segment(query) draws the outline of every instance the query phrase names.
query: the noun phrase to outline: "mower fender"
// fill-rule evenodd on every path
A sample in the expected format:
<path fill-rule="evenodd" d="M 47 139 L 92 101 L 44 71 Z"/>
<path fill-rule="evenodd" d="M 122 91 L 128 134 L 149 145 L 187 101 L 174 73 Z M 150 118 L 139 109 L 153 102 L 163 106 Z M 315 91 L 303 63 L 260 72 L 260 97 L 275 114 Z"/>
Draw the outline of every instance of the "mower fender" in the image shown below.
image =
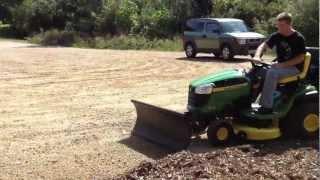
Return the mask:
<path fill-rule="evenodd" d="M 306 92 L 300 95 L 296 98 L 295 103 L 299 103 L 307 101 L 317 101 L 318 103 L 319 93 L 317 90 L 313 90 L 313 91 Z"/>

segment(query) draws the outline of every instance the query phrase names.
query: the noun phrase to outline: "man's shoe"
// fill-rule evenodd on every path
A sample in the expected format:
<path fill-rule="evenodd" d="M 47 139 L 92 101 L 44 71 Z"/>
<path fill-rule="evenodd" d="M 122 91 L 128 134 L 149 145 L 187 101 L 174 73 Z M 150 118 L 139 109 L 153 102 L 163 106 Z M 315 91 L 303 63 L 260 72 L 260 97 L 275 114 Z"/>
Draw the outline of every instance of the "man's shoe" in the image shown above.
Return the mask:
<path fill-rule="evenodd" d="M 262 114 L 272 114 L 273 113 L 273 109 L 272 108 L 268 108 L 260 107 L 257 112 L 257 113 Z"/>

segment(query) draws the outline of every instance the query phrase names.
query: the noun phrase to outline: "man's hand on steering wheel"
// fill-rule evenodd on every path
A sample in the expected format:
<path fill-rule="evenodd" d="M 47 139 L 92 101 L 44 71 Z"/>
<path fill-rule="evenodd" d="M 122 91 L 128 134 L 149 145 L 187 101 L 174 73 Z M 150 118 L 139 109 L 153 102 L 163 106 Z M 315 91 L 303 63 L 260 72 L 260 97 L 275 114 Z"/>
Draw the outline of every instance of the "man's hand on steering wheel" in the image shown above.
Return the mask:
<path fill-rule="evenodd" d="M 256 67 L 263 66 L 270 66 L 270 64 L 263 61 L 264 60 L 260 57 L 255 57 L 257 56 L 253 57 L 254 58 L 250 59 L 250 61 L 252 65 L 252 66 Z"/>
<path fill-rule="evenodd" d="M 258 57 L 253 57 L 252 60 L 254 63 L 258 63 L 261 64 L 262 60 L 263 62 L 262 58 Z"/>

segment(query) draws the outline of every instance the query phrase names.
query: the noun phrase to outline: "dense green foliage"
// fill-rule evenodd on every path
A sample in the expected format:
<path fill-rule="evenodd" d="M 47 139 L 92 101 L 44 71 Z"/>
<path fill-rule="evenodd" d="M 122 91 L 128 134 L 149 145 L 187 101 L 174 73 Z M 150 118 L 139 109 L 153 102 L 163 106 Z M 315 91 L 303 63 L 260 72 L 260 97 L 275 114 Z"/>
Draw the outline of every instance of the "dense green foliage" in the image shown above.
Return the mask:
<path fill-rule="evenodd" d="M 179 35 L 183 30 L 183 25 L 187 19 L 197 17 L 231 17 L 244 19 L 250 28 L 267 35 L 275 30 L 274 23 L 274 19 L 277 14 L 283 11 L 287 11 L 292 13 L 294 17 L 294 26 L 305 35 L 308 45 L 318 46 L 319 32 L 318 0 L 308 0 L 306 1 L 298 0 L 209 0 L 142 0 L 0 0 L 0 21 L 11 24 L 12 28 L 17 35 L 23 36 L 30 36 L 50 30 L 55 29 L 59 32 L 71 32 L 85 39 L 98 37 L 131 36 L 141 36 L 150 40 L 162 38 L 165 39 L 171 39 Z M 50 34 L 54 34 L 52 30 Z"/>
<path fill-rule="evenodd" d="M 0 0 L 0 21 L 4 22 L 8 22 L 12 18 L 10 10 L 13 8 L 17 8 L 15 7 L 22 3 L 23 0 Z"/>
<path fill-rule="evenodd" d="M 311 0 L 301 1 L 301 0 L 297 2 L 299 3 L 291 3 L 288 7 L 288 11 L 292 12 L 295 16 L 294 17 L 294 22 L 296 29 L 298 29 L 305 37 L 308 45 L 315 46 L 319 46 L 319 1 L 317 0 Z"/>

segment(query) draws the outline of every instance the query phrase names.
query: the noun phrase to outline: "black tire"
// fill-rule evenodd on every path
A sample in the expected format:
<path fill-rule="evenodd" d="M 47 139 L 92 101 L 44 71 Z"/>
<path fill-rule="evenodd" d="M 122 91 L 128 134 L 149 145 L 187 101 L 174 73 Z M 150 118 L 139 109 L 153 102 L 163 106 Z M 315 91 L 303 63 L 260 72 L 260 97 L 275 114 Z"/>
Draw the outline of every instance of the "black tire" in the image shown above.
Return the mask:
<path fill-rule="evenodd" d="M 234 56 L 234 54 L 232 48 L 228 45 L 223 45 L 221 49 L 221 55 L 224 60 L 232 60 Z"/>
<path fill-rule="evenodd" d="M 185 53 L 187 57 L 188 58 L 192 58 L 196 57 L 196 53 L 197 54 L 195 46 L 191 43 L 187 43 L 185 47 Z"/>
<path fill-rule="evenodd" d="M 304 101 L 298 104 L 294 104 L 294 106 L 290 111 L 287 117 L 281 120 L 279 125 L 282 133 L 284 137 L 297 138 L 301 137 L 302 138 L 314 138 L 319 136 L 319 103 L 315 101 L 312 102 L 308 101 L 309 102 Z"/>
<path fill-rule="evenodd" d="M 217 121 L 212 121 L 208 127 L 207 134 L 208 140 L 210 144 L 215 145 L 227 145 L 233 137 L 234 136 L 233 129 L 233 128 L 230 123 L 226 122 L 227 121 L 215 120 Z"/>
<path fill-rule="evenodd" d="M 213 53 L 216 58 L 219 58 L 221 55 L 220 51 L 219 53 Z"/>

